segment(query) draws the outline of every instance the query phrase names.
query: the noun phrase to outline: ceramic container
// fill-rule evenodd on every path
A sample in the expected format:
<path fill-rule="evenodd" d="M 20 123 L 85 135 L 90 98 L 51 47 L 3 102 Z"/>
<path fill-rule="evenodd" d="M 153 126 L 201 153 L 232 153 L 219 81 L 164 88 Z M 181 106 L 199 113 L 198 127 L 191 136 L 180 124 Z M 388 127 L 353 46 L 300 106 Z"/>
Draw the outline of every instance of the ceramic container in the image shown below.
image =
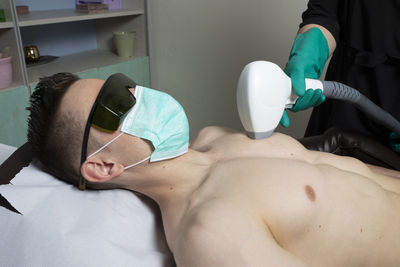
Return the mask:
<path fill-rule="evenodd" d="M 1 58 L 1 52 L 0 54 L 0 89 L 6 88 L 9 87 L 12 81 L 12 67 L 11 56 L 5 58 Z"/>
<path fill-rule="evenodd" d="M 113 33 L 114 41 L 116 48 L 116 49 L 118 56 L 123 57 L 132 57 L 134 54 L 134 50 L 135 42 L 136 32 L 124 31 L 118 31 L 120 32 L 115 32 Z"/>

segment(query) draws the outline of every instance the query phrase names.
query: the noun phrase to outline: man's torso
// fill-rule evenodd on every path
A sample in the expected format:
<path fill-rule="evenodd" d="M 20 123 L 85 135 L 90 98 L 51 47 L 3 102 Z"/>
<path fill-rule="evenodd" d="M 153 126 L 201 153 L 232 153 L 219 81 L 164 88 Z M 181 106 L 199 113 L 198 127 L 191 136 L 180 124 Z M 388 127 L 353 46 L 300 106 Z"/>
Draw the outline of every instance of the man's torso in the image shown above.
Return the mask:
<path fill-rule="evenodd" d="M 379 185 L 379 175 L 372 175 L 373 181 L 362 175 L 354 173 L 354 169 L 366 175 L 371 174 L 366 166 L 353 159 L 346 159 L 322 153 L 306 151 L 297 141 L 284 135 L 276 134 L 267 139 L 258 141 L 251 140 L 242 134 L 229 132 L 225 129 L 211 127 L 202 131 L 192 145 L 193 149 L 208 153 L 215 158 L 217 162 L 211 170 L 205 182 L 190 199 L 190 205 L 181 223 L 181 229 L 190 229 L 213 228 L 225 231 L 229 236 L 226 241 L 228 246 L 233 242 L 240 244 L 241 260 L 250 266 L 268 266 L 268 248 L 272 239 L 277 244 L 277 252 L 281 248 L 311 266 L 398 266 L 400 262 L 400 226 L 400 199 L 398 194 L 391 191 L 393 183 L 385 184 L 386 190 Z M 396 181 L 393 185 L 400 187 L 400 182 Z"/>

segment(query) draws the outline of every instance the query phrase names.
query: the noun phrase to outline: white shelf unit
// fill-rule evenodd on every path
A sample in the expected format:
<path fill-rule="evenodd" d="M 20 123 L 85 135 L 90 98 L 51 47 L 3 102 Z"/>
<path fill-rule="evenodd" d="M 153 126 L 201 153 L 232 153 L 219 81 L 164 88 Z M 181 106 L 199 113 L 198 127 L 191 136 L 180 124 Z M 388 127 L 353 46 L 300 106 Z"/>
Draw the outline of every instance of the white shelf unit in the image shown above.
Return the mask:
<path fill-rule="evenodd" d="M 76 73 L 98 67 L 110 65 L 128 60 L 132 60 L 132 58 L 122 58 L 117 56 L 111 34 L 115 31 L 136 31 L 135 53 L 133 58 L 137 57 L 148 56 L 146 0 L 122 0 L 122 9 L 116 10 L 111 10 L 106 12 L 90 14 L 78 12 L 74 9 L 67 9 L 30 11 L 29 14 L 17 15 L 15 4 L 15 0 L 0 0 L 8 3 L 9 18 L 7 22 L 0 23 L 0 50 L 6 46 L 10 46 L 13 59 L 13 73 L 14 77 L 13 82 L 8 89 L 13 87 L 26 85 L 29 89 L 30 84 L 37 82 L 40 77 L 51 75 L 58 72 L 66 71 Z M 37 31 L 46 33 L 47 29 L 57 27 L 73 27 L 75 23 L 87 23 L 94 24 L 94 31 L 96 47 L 88 51 L 80 51 L 72 54 L 62 55 L 58 58 L 52 62 L 39 65 L 29 66 L 25 64 L 23 47 L 32 43 L 23 43 L 24 39 L 24 33 Z M 46 41 L 51 46 L 57 46 L 57 36 L 51 36 L 50 33 Z M 78 33 L 75 38 L 73 35 L 69 40 L 71 43 L 80 38 Z M 32 0 L 31 7 L 34 7 L 36 1 Z M 53 37 L 54 45 L 52 42 Z"/>
<path fill-rule="evenodd" d="M 40 77 L 53 74 L 59 72 L 71 72 L 76 73 L 96 68 L 114 64 L 126 61 L 131 60 L 131 58 L 124 58 L 118 57 L 112 52 L 107 50 L 95 49 L 97 50 L 92 50 L 61 57 L 60 57 L 49 63 L 44 64 L 35 66 L 28 66 L 29 84 L 39 80 Z"/>
<path fill-rule="evenodd" d="M 53 74 L 60 71 L 79 72 L 96 67 L 110 65 L 133 59 L 131 58 L 122 58 L 117 56 L 111 34 L 115 31 L 136 31 L 135 52 L 134 57 L 142 57 L 148 55 L 146 42 L 147 36 L 145 16 L 145 12 L 142 8 L 141 10 L 134 10 L 114 12 L 109 12 L 101 14 L 96 14 L 84 15 L 78 14 L 72 17 L 67 15 L 70 11 L 66 11 L 60 12 L 65 15 L 54 18 L 34 19 L 21 21 L 20 25 L 39 25 L 43 25 L 44 21 L 52 21 L 55 23 L 45 23 L 48 25 L 58 23 L 67 23 L 85 20 L 95 20 L 97 49 L 62 56 L 50 63 L 29 67 L 27 69 L 29 84 L 38 80 L 39 77 Z M 19 26 L 22 28 L 27 26 Z"/>
<path fill-rule="evenodd" d="M 63 9 L 59 10 L 53 10 L 37 11 L 33 11 L 28 14 L 22 15 L 19 16 L 19 27 L 29 26 L 51 24 L 58 23 L 79 21 L 101 19 L 107 18 L 129 16 L 140 15 L 144 15 L 144 9 L 122 10 L 112 10 L 102 13 L 89 14 L 78 12 L 74 9 Z"/>

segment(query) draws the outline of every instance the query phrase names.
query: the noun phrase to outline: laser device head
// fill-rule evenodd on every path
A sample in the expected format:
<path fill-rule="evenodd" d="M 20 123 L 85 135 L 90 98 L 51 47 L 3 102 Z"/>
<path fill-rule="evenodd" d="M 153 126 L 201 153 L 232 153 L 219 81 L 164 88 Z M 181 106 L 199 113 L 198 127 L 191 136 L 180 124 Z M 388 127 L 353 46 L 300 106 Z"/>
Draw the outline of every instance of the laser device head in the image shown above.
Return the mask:
<path fill-rule="evenodd" d="M 296 96 L 291 97 L 292 90 L 291 80 L 282 70 L 278 65 L 267 61 L 257 61 L 247 64 L 241 73 L 238 83 L 237 92 L 237 105 L 240 119 L 249 137 L 255 139 L 262 139 L 270 136 L 278 125 L 285 109 L 286 105 L 292 105 L 295 101 L 291 98 L 296 98 Z"/>

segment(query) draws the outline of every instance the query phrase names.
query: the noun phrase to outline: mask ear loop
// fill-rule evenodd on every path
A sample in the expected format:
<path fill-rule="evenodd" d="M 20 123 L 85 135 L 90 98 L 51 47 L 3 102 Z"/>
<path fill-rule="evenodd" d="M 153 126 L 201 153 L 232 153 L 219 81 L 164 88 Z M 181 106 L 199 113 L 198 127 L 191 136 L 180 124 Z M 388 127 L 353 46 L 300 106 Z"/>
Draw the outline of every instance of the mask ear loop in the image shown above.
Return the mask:
<path fill-rule="evenodd" d="M 144 159 L 133 164 L 129 165 L 125 167 L 124 166 L 124 170 L 125 170 L 132 167 L 136 166 L 148 160 L 148 158 L 149 160 L 151 156 L 149 156 L 145 158 Z"/>
<path fill-rule="evenodd" d="M 97 150 L 88 156 L 87 159 L 95 155 L 101 151 L 106 147 L 109 145 L 117 139 L 122 135 L 125 133 L 123 132 L 121 132 L 121 133 L 108 142 Z M 148 160 L 152 156 L 148 156 L 142 160 L 132 164 L 125 167 L 124 166 L 124 170 L 125 170 L 132 167 L 136 166 Z"/>
<path fill-rule="evenodd" d="M 91 154 L 86 158 L 88 159 L 93 156 L 100 152 L 101 151 L 106 147 L 117 139 L 123 134 L 125 133 L 121 132 L 120 134 L 115 137 L 107 143 Z"/>

